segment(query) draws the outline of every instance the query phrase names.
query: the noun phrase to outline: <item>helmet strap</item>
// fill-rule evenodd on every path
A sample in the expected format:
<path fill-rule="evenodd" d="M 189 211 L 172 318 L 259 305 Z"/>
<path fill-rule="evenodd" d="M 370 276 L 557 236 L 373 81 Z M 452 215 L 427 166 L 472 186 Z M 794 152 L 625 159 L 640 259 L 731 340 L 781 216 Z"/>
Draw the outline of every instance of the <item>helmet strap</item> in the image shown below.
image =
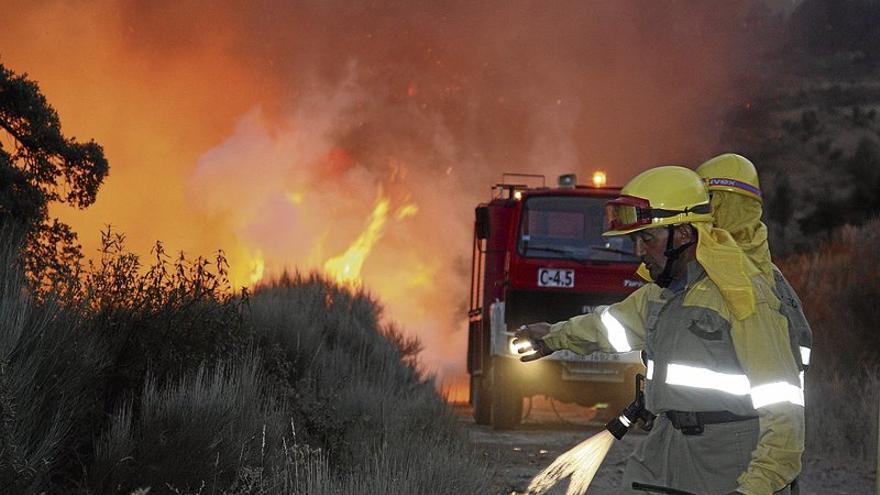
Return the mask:
<path fill-rule="evenodd" d="M 666 259 L 663 271 L 654 282 L 659 286 L 664 288 L 669 286 L 673 279 L 672 272 L 672 266 L 685 250 L 697 243 L 696 240 L 685 243 L 678 247 L 674 247 L 674 237 L 675 225 L 669 225 L 667 231 L 668 232 L 667 245 L 664 255 Z"/>

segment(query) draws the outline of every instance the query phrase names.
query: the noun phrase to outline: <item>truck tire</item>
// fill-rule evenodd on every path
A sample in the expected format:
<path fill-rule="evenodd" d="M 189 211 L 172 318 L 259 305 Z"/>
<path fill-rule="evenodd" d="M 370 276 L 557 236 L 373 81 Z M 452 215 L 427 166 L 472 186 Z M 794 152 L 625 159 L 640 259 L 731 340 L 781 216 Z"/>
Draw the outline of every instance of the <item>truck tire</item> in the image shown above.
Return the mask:
<path fill-rule="evenodd" d="M 487 425 L 491 423 L 491 401 L 490 388 L 487 380 L 482 376 L 471 376 L 470 382 L 471 392 L 471 401 L 473 409 L 473 416 L 476 424 L 481 425 Z"/>
<path fill-rule="evenodd" d="M 523 398 L 517 383 L 509 377 L 505 376 L 503 363 L 497 363 L 493 368 L 493 377 L 491 389 L 491 416 L 493 428 L 497 430 L 512 429 L 521 423 L 523 408 Z"/>

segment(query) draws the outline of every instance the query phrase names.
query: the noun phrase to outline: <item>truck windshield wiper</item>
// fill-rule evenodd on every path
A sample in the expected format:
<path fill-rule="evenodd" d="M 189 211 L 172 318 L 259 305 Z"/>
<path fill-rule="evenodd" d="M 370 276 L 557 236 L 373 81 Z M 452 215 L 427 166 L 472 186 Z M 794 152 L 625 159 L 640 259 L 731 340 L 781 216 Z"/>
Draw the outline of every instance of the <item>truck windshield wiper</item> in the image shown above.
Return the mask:
<path fill-rule="evenodd" d="M 637 256 L 632 252 L 600 245 L 591 245 L 590 248 L 594 250 L 612 253 L 630 256 L 635 258 Z"/>
<path fill-rule="evenodd" d="M 585 258 L 577 257 L 575 251 L 568 249 L 561 248 L 550 246 L 544 246 L 528 244 L 525 249 L 528 251 L 537 250 L 551 252 L 561 254 L 565 256 L 569 259 L 585 264 L 587 260 Z"/>
<path fill-rule="evenodd" d="M 527 247 L 528 250 L 539 250 L 546 251 L 568 255 L 573 256 L 575 252 L 567 249 L 550 246 L 537 246 L 530 244 Z"/>

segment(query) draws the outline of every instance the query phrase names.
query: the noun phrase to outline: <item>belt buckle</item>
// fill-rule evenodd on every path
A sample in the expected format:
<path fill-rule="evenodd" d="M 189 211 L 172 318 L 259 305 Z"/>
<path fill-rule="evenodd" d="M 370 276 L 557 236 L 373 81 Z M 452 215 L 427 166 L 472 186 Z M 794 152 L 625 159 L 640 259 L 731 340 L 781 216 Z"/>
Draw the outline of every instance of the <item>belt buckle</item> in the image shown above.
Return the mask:
<path fill-rule="evenodd" d="M 686 411 L 676 411 L 672 418 L 674 427 L 678 428 L 684 435 L 701 435 L 704 431 L 704 425 L 700 422 L 696 412 Z"/>

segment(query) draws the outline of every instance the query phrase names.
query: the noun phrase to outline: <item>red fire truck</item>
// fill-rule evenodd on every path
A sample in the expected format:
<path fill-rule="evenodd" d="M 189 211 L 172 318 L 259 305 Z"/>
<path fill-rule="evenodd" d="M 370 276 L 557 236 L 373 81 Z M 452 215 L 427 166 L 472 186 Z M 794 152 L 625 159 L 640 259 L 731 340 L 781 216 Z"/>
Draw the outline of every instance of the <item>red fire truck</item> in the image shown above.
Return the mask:
<path fill-rule="evenodd" d="M 619 195 L 620 189 L 604 185 L 604 174 L 597 171 L 590 186 L 577 185 L 574 174 L 560 176 L 557 188 L 546 187 L 544 176 L 505 173 L 501 184 L 494 185 L 491 201 L 477 206 L 474 233 L 467 366 L 470 377 L 470 400 L 477 424 L 491 424 L 497 429 L 513 428 L 521 422 L 524 398 L 539 395 L 584 405 L 607 404 L 607 410 L 615 414 L 632 400 L 635 373 L 644 369 L 638 353 L 578 355 L 569 351 L 559 351 L 537 362 L 521 363 L 511 343 L 517 328 L 524 324 L 542 321 L 555 322 L 592 311 L 597 307 L 621 300 L 643 283 L 635 274 L 639 262 L 627 237 L 603 238 L 606 201 Z"/>

